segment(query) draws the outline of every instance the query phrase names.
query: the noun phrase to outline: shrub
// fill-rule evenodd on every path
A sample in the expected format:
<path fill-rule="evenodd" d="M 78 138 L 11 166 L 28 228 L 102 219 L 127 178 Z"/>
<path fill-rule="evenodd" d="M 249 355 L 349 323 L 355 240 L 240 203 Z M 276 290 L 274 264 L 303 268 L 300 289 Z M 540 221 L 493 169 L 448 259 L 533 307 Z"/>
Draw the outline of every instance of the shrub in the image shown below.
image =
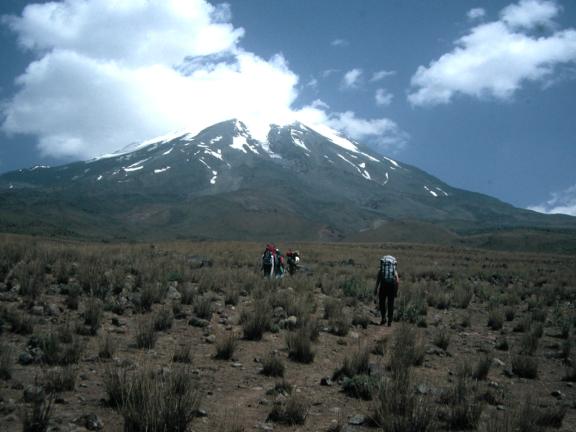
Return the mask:
<path fill-rule="evenodd" d="M 527 355 L 533 355 L 536 351 L 538 347 L 539 339 L 535 333 L 531 331 L 524 334 L 520 341 L 520 353 Z"/>
<path fill-rule="evenodd" d="M 515 311 L 513 307 L 506 307 L 504 310 L 504 316 L 506 321 L 508 321 L 508 322 L 513 320 L 515 316 Z"/>
<path fill-rule="evenodd" d="M 536 322 L 544 323 L 545 322 L 547 317 L 547 313 L 546 309 L 542 308 L 537 308 L 532 311 L 532 315 L 531 316 L 533 321 L 538 321 Z"/>
<path fill-rule="evenodd" d="M 77 372 L 75 368 L 71 366 L 67 366 L 63 367 L 57 367 L 47 371 L 44 378 L 44 387 L 46 391 L 56 393 L 66 391 L 73 391 L 75 387 L 76 377 Z"/>
<path fill-rule="evenodd" d="M 449 430 L 477 429 L 483 407 L 478 397 L 476 386 L 472 384 L 465 374 L 459 374 L 453 386 L 441 398 L 448 405 L 447 410 L 442 417 L 446 422 Z"/>
<path fill-rule="evenodd" d="M 155 331 L 153 321 L 149 320 L 139 322 L 136 338 L 136 346 L 139 348 L 151 349 L 154 347 L 157 340 L 157 335 Z"/>
<path fill-rule="evenodd" d="M 492 365 L 492 357 L 488 355 L 483 355 L 478 361 L 475 365 L 472 374 L 472 378 L 479 380 L 485 380 L 487 377 L 489 372 Z"/>
<path fill-rule="evenodd" d="M 9 380 L 12 375 L 13 362 L 14 350 L 12 346 L 6 343 L 2 342 L 0 345 L 0 379 L 5 380 Z"/>
<path fill-rule="evenodd" d="M 513 373 L 520 377 L 525 378 L 533 379 L 537 378 L 538 372 L 538 364 L 537 360 L 532 357 L 524 355 L 513 355 L 511 363 Z"/>
<path fill-rule="evenodd" d="M 300 425 L 304 424 L 308 413 L 309 407 L 308 403 L 300 396 L 293 394 L 284 401 L 275 402 L 273 407 L 268 416 L 267 420 L 274 422 L 291 426 L 294 425 Z"/>
<path fill-rule="evenodd" d="M 359 308 L 358 308 L 354 310 L 354 312 L 352 321 L 352 325 L 362 327 L 363 329 L 367 329 L 368 325 L 369 325 L 371 320 L 369 315 L 363 309 Z"/>
<path fill-rule="evenodd" d="M 194 303 L 195 295 L 195 290 L 193 286 L 189 285 L 184 285 L 186 286 L 182 287 L 180 291 L 181 295 L 181 303 L 185 305 L 191 305 Z"/>
<path fill-rule="evenodd" d="M 212 303 L 210 296 L 206 295 L 201 295 L 203 296 L 197 297 L 194 301 L 193 306 L 194 314 L 198 317 L 202 319 L 210 320 L 213 314 Z"/>
<path fill-rule="evenodd" d="M 114 355 L 116 351 L 117 347 L 117 343 L 114 337 L 108 332 L 105 336 L 100 338 L 99 342 L 98 357 L 101 359 L 111 359 Z"/>
<path fill-rule="evenodd" d="M 407 324 L 401 324 L 395 332 L 392 341 L 390 359 L 390 367 L 394 373 L 394 371 L 402 371 L 411 366 L 418 366 L 422 364 L 425 356 L 425 347 L 421 340 L 417 340 L 417 337 L 415 329 Z"/>
<path fill-rule="evenodd" d="M 448 347 L 450 342 L 450 336 L 449 331 L 445 328 L 443 328 L 435 334 L 432 341 L 434 345 L 446 351 Z"/>
<path fill-rule="evenodd" d="M 370 350 L 368 347 L 359 347 L 344 358 L 342 367 L 334 372 L 333 377 L 334 380 L 338 379 L 342 377 L 347 377 L 351 378 L 357 375 L 363 374 L 366 375 L 370 374 L 369 362 Z"/>
<path fill-rule="evenodd" d="M 473 291 L 468 287 L 460 286 L 455 290 L 453 299 L 456 306 L 457 307 L 462 309 L 466 309 L 469 305 L 472 299 Z"/>
<path fill-rule="evenodd" d="M 268 302 L 264 301 L 256 301 L 252 314 L 246 314 L 244 318 L 243 329 L 243 335 L 246 340 L 261 340 L 263 335 L 266 331 L 270 330 L 272 322 L 272 311 Z"/>
<path fill-rule="evenodd" d="M 153 304 L 158 303 L 161 301 L 165 293 L 165 292 L 159 284 L 155 283 L 150 283 L 143 286 L 140 291 L 139 296 L 135 299 L 135 303 L 136 309 L 140 312 L 149 312 L 152 308 Z"/>
<path fill-rule="evenodd" d="M 145 431 L 150 432 L 162 432 L 166 431 L 181 432 L 187 431 L 198 409 L 200 401 L 200 394 L 191 371 L 185 368 L 178 368 L 164 375 L 157 375 L 146 369 L 137 372 L 127 381 L 119 381 L 124 387 L 120 390 L 121 400 L 119 410 L 124 419 L 124 431 L 129 432 Z"/>
<path fill-rule="evenodd" d="M 504 313 L 499 309 L 492 309 L 489 313 L 488 322 L 487 324 L 489 328 L 496 331 L 502 329 L 504 320 Z"/>
<path fill-rule="evenodd" d="M 77 310 L 79 306 L 79 302 L 81 291 L 80 287 L 76 285 L 74 285 L 70 287 L 69 286 L 68 291 L 65 300 L 65 304 L 68 309 L 73 310 Z"/>
<path fill-rule="evenodd" d="M 126 368 L 114 367 L 105 368 L 104 375 L 104 388 L 108 398 L 108 405 L 113 408 L 118 408 L 122 405 L 129 387 L 130 379 Z"/>
<path fill-rule="evenodd" d="M 312 344 L 308 332 L 304 329 L 299 329 L 295 332 L 291 331 L 286 334 L 286 342 L 288 350 L 288 357 L 294 361 L 304 363 L 309 363 L 313 362 L 315 355 L 314 351 L 312 349 Z"/>
<path fill-rule="evenodd" d="M 5 320 L 10 323 L 12 332 L 21 335 L 28 335 L 33 333 L 34 322 L 32 317 L 30 317 L 23 313 L 14 309 L 9 310 L 5 310 L 2 315 Z"/>
<path fill-rule="evenodd" d="M 338 336 L 346 336 L 350 330 L 351 322 L 350 318 L 346 312 L 342 311 L 341 310 L 340 314 L 330 319 L 329 324 L 329 328 L 331 333 Z"/>
<path fill-rule="evenodd" d="M 101 324 L 103 313 L 103 305 L 101 301 L 94 297 L 92 297 L 87 300 L 84 311 L 83 315 L 84 321 L 84 325 L 88 327 L 90 335 L 96 335 Z"/>
<path fill-rule="evenodd" d="M 368 375 L 363 374 L 359 375 L 355 375 L 350 378 L 345 378 L 342 384 L 342 388 L 343 392 L 349 396 L 367 401 L 372 399 L 373 394 L 377 387 L 377 378 Z"/>
<path fill-rule="evenodd" d="M 173 324 L 174 317 L 171 310 L 167 307 L 162 307 L 156 314 L 154 318 L 154 329 L 157 331 L 163 331 L 167 330 L 171 328 Z"/>
<path fill-rule="evenodd" d="M 172 361 L 178 363 L 192 363 L 192 354 L 191 352 L 192 348 L 192 344 L 189 342 L 181 346 L 177 347 L 173 355 Z"/>
<path fill-rule="evenodd" d="M 372 354 L 382 356 L 384 355 L 386 347 L 388 343 L 388 338 L 381 338 L 376 340 L 371 351 Z"/>
<path fill-rule="evenodd" d="M 323 315 L 324 319 L 329 320 L 337 316 L 341 313 L 343 306 L 341 302 L 337 298 L 327 297 L 324 302 L 324 313 Z"/>
<path fill-rule="evenodd" d="M 238 289 L 234 287 L 230 286 L 225 290 L 225 294 L 224 301 L 225 305 L 231 305 L 236 306 L 239 301 L 239 297 L 240 293 Z"/>
<path fill-rule="evenodd" d="M 280 358 L 276 354 L 271 353 L 267 355 L 262 359 L 262 369 L 260 373 L 266 376 L 275 377 L 284 377 L 285 368 L 284 364 Z"/>
<path fill-rule="evenodd" d="M 516 323 L 516 324 L 513 329 L 514 332 L 526 332 L 531 326 L 532 321 L 530 317 L 524 317 L 523 319 Z"/>
<path fill-rule="evenodd" d="M 22 432 L 47 432 L 52 412 L 54 397 L 52 394 L 47 397 L 39 398 L 35 398 L 30 408 L 23 411 L 22 428 Z"/>
<path fill-rule="evenodd" d="M 508 341 L 505 337 L 501 337 L 496 340 L 495 348 L 498 350 L 504 351 L 508 351 L 509 347 Z"/>
<path fill-rule="evenodd" d="M 344 296 L 353 298 L 362 301 L 371 300 L 373 295 L 372 289 L 368 287 L 365 280 L 357 276 L 353 276 L 346 279 L 340 284 Z"/>
<path fill-rule="evenodd" d="M 59 365 L 64 366 L 78 363 L 85 346 L 78 337 L 74 338 L 71 344 L 62 345 L 58 336 L 56 333 L 47 333 L 36 338 L 32 338 L 28 345 L 33 347 L 38 346 L 43 351 L 42 361 L 49 365 Z"/>
<path fill-rule="evenodd" d="M 231 359 L 233 355 L 237 345 L 237 338 L 234 334 L 230 333 L 216 341 L 216 352 L 214 357 L 217 359 L 227 360 Z"/>

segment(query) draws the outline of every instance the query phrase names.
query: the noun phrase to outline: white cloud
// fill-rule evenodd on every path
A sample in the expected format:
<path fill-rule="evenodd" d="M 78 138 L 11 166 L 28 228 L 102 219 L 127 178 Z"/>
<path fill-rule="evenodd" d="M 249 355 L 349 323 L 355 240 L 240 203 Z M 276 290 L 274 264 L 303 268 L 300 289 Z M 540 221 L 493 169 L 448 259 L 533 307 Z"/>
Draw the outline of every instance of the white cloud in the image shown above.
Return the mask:
<path fill-rule="evenodd" d="M 299 110 L 292 108 L 298 96 L 298 77 L 280 54 L 266 60 L 242 49 L 239 44 L 244 30 L 230 25 L 230 8 L 211 5 L 204 0 L 64 0 L 27 6 L 21 16 L 5 18 L 4 22 L 16 33 L 21 46 L 37 57 L 17 80 L 18 92 L 2 105 L 2 131 L 11 134 L 29 134 L 37 137 L 39 147 L 45 155 L 60 157 L 92 157 L 172 131 L 195 131 L 219 121 L 231 118 L 242 118 L 258 138 L 263 138 L 270 123 L 286 123 L 305 117 L 306 110 L 314 111 L 319 121 L 330 122 L 339 115 L 327 112 L 328 107 L 319 102 Z M 390 121 L 385 118 L 365 121 Z"/>
<path fill-rule="evenodd" d="M 382 80 L 390 76 L 396 75 L 396 71 L 381 70 L 374 73 L 373 74 L 370 80 L 372 82 L 377 82 Z"/>
<path fill-rule="evenodd" d="M 355 68 L 345 73 L 342 82 L 342 87 L 348 89 L 357 88 L 360 82 L 361 77 L 363 73 L 361 69 Z"/>
<path fill-rule="evenodd" d="M 551 195 L 551 199 L 541 204 L 529 207 L 528 209 L 547 214 L 564 214 L 574 216 L 576 216 L 576 184 L 563 191 L 552 193 Z"/>
<path fill-rule="evenodd" d="M 347 40 L 343 39 L 336 39 L 332 41 L 331 40 L 331 45 L 335 47 L 344 47 L 349 46 L 349 42 Z"/>
<path fill-rule="evenodd" d="M 548 79 L 559 65 L 576 62 L 576 30 L 570 29 L 553 32 L 547 35 L 532 36 L 527 30 L 538 23 L 547 23 L 554 15 L 552 11 L 557 11 L 557 6 L 553 2 L 541 0 L 526 0 L 508 7 L 502 11 L 500 20 L 479 25 L 471 29 L 470 33 L 456 41 L 454 50 L 431 62 L 428 67 L 420 66 L 411 81 L 412 91 L 407 98 L 414 105 L 433 105 L 451 102 L 454 97 L 459 94 L 481 98 L 488 96 L 500 99 L 509 99 L 526 81 L 540 81 Z"/>
<path fill-rule="evenodd" d="M 386 106 L 390 105 L 393 99 L 393 94 L 389 93 L 386 89 L 380 88 L 376 90 L 375 97 L 376 104 L 380 106 Z"/>
<path fill-rule="evenodd" d="M 522 0 L 517 4 L 512 4 L 503 9 L 501 13 L 501 20 L 511 27 L 517 27 L 529 29 L 539 25 L 548 26 L 553 26 L 553 19 L 559 12 L 559 7 L 554 1 L 544 0 Z"/>
<path fill-rule="evenodd" d="M 482 18 L 485 16 L 485 10 L 482 8 L 474 8 L 470 10 L 469 10 L 467 14 L 467 17 L 472 20 L 474 20 Z"/>

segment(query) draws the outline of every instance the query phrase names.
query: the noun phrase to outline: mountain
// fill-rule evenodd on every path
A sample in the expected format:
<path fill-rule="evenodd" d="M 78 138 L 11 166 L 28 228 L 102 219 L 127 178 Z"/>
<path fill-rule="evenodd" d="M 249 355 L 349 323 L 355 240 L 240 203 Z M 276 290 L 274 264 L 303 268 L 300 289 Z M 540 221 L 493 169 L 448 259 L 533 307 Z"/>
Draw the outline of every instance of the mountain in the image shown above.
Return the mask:
<path fill-rule="evenodd" d="M 514 207 L 488 196 L 454 188 L 419 169 L 376 153 L 368 147 L 328 129 L 316 130 L 300 123 L 281 126 L 271 125 L 266 140 L 256 140 L 243 122 L 234 119 L 213 125 L 195 135 L 188 133 L 176 134 L 126 147 L 115 153 L 93 159 L 50 168 L 42 166 L 10 172 L 0 176 L 0 231 L 112 239 L 150 240 L 168 238 L 336 240 L 348 239 L 369 240 L 400 240 L 408 236 L 413 241 L 426 241 L 437 237 L 449 243 L 466 236 L 514 230 L 546 230 L 571 236 L 576 228 L 576 218 L 565 216 L 547 216 Z"/>

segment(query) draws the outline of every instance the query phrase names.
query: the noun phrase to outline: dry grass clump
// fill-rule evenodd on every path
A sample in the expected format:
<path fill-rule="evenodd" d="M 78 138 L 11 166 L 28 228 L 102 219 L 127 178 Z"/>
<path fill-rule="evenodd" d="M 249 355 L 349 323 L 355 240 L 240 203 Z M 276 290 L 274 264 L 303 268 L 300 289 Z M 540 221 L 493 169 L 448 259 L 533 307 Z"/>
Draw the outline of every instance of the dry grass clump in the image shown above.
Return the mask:
<path fill-rule="evenodd" d="M 260 300 L 255 302 L 253 309 L 251 313 L 246 313 L 243 324 L 243 337 L 248 340 L 261 340 L 265 332 L 269 331 L 272 325 L 272 309 L 268 301 L 264 300 Z"/>
<path fill-rule="evenodd" d="M 154 322 L 154 329 L 157 331 L 164 331 L 172 328 L 174 317 L 172 311 L 167 307 L 162 307 L 155 315 L 153 320 Z"/>
<path fill-rule="evenodd" d="M 11 380 L 14 361 L 14 349 L 12 345 L 2 342 L 0 345 L 0 379 L 5 380 Z"/>
<path fill-rule="evenodd" d="M 53 411 L 54 394 L 50 394 L 40 398 L 36 398 L 31 402 L 30 407 L 23 409 L 22 426 L 22 432 L 47 432 Z"/>
<path fill-rule="evenodd" d="M 522 378 L 535 379 L 538 375 L 538 360 L 530 356 L 524 355 L 513 355 L 511 362 L 512 372 L 516 375 Z"/>
<path fill-rule="evenodd" d="M 500 330 L 503 328 L 504 318 L 504 312 L 500 309 L 491 309 L 489 312 L 488 320 L 487 325 L 489 328 L 495 331 Z"/>
<path fill-rule="evenodd" d="M 138 325 L 135 343 L 138 348 L 150 349 L 154 348 L 158 336 L 155 330 L 154 321 L 149 319 L 147 320 L 141 320 Z"/>
<path fill-rule="evenodd" d="M 33 333 L 34 329 L 34 322 L 33 318 L 22 312 L 16 309 L 12 308 L 13 309 L 3 309 L 0 315 L 1 319 L 9 323 L 11 327 L 11 332 L 21 335 L 28 335 Z"/>
<path fill-rule="evenodd" d="M 483 355 L 477 362 L 474 367 L 471 374 L 472 378 L 479 380 L 484 380 L 486 379 L 491 368 L 493 359 L 491 355 Z"/>
<path fill-rule="evenodd" d="M 42 353 L 41 361 L 46 364 L 51 366 L 56 365 L 64 366 L 78 363 L 85 348 L 85 345 L 81 339 L 75 336 L 71 344 L 62 344 L 57 333 L 53 332 L 45 334 L 31 337 L 28 343 L 28 348 L 39 348 Z"/>
<path fill-rule="evenodd" d="M 451 388 L 441 396 L 441 402 L 446 405 L 446 409 L 440 412 L 440 418 L 446 423 L 448 430 L 476 430 L 478 426 L 483 408 L 483 406 L 478 397 L 477 387 L 468 377 L 466 373 L 459 373 L 455 382 Z"/>
<path fill-rule="evenodd" d="M 229 333 L 217 339 L 215 349 L 216 347 L 216 352 L 214 356 L 215 359 L 226 360 L 231 359 L 237 346 L 238 342 L 238 338 L 233 333 Z"/>
<path fill-rule="evenodd" d="M 272 409 L 266 420 L 290 426 L 304 424 L 309 410 L 309 404 L 304 398 L 296 393 L 292 393 L 289 397 L 284 400 L 275 402 Z"/>
<path fill-rule="evenodd" d="M 336 380 L 345 377 L 351 378 L 357 375 L 369 375 L 370 373 L 369 361 L 371 349 L 366 346 L 359 346 L 350 353 L 351 354 L 345 356 L 342 366 L 334 372 L 333 379 Z"/>
<path fill-rule="evenodd" d="M 199 318 L 204 319 L 209 321 L 212 317 L 213 312 L 212 299 L 210 295 L 205 294 L 195 298 L 193 304 L 193 310 L 195 315 Z"/>
<path fill-rule="evenodd" d="M 351 319 L 348 313 L 342 310 L 339 314 L 335 316 L 330 319 L 328 325 L 330 333 L 331 333 L 337 336 L 346 336 L 350 330 L 352 323 Z"/>
<path fill-rule="evenodd" d="M 109 333 L 105 333 L 107 334 L 99 339 L 98 348 L 98 357 L 101 359 L 112 359 L 117 349 L 117 340 Z"/>
<path fill-rule="evenodd" d="M 288 356 L 291 360 L 302 363 L 312 363 L 315 357 L 315 353 L 312 348 L 312 344 L 309 333 L 305 328 L 301 328 L 295 331 L 288 331 L 285 338 L 288 351 Z"/>
<path fill-rule="evenodd" d="M 416 330 L 411 326 L 407 324 L 401 324 L 396 330 L 392 339 L 390 350 L 390 368 L 393 370 L 400 370 L 410 366 L 419 366 L 423 363 L 425 355 L 425 347 L 421 339 L 417 337 Z"/>
<path fill-rule="evenodd" d="M 186 344 L 178 346 L 175 350 L 172 359 L 173 362 L 180 363 L 192 363 L 192 342 L 187 342 Z"/>
<path fill-rule="evenodd" d="M 83 314 L 84 324 L 86 326 L 88 335 L 96 335 L 101 325 L 103 314 L 103 306 L 102 301 L 95 297 L 90 297 L 86 302 Z"/>
<path fill-rule="evenodd" d="M 260 373 L 266 376 L 275 377 L 283 377 L 285 372 L 285 368 L 284 364 L 277 354 L 272 353 L 268 353 L 262 360 L 262 369 Z"/>
<path fill-rule="evenodd" d="M 443 350 L 446 351 L 450 343 L 450 333 L 448 329 L 446 328 L 441 328 L 434 336 L 432 340 L 432 343 Z"/>
<path fill-rule="evenodd" d="M 77 371 L 75 367 L 71 366 L 67 366 L 63 367 L 56 367 L 45 372 L 43 382 L 44 380 L 43 386 L 46 392 L 57 393 L 65 391 L 70 391 L 74 390 L 76 381 Z"/>
<path fill-rule="evenodd" d="M 124 431 L 131 432 L 147 431 L 152 432 L 163 432 L 167 431 L 180 432 L 187 431 L 198 410 L 201 398 L 196 382 L 191 371 L 187 367 L 174 369 L 166 374 L 158 374 L 146 368 L 137 371 L 129 376 L 126 370 L 109 370 L 105 379 L 105 384 L 110 404 L 124 417 Z"/>

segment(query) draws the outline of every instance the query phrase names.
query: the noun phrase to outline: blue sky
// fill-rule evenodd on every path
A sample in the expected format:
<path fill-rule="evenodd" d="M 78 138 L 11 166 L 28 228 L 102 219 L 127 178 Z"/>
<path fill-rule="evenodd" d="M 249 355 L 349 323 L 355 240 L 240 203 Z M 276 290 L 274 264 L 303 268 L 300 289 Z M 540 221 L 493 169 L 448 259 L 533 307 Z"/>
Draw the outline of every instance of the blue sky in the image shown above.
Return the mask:
<path fill-rule="evenodd" d="M 3 64 L 0 74 L 0 172 L 40 164 L 57 164 L 109 152 L 133 142 L 181 129 L 198 130 L 218 120 L 234 117 L 243 118 L 256 135 L 263 133 L 266 123 L 296 120 L 330 126 L 401 161 L 418 166 L 451 185 L 491 195 L 520 207 L 530 207 L 546 212 L 576 213 L 576 2 L 564 0 L 475 1 L 461 0 L 232 0 L 226 3 L 197 0 L 68 0 L 48 3 L 19 0 L 2 0 L 0 33 Z"/>

